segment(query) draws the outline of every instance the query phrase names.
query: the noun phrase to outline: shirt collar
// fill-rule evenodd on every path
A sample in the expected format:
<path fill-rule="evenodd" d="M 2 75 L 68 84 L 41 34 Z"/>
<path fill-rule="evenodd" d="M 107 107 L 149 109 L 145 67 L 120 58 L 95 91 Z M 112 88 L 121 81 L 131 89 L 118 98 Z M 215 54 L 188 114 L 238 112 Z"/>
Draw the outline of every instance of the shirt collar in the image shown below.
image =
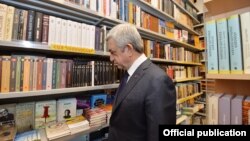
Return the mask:
<path fill-rule="evenodd" d="M 146 60 L 147 60 L 147 56 L 146 58 L 145 54 L 142 54 L 141 56 L 136 59 L 128 70 L 127 73 L 128 71 L 129 76 L 132 76 L 136 69 Z"/>

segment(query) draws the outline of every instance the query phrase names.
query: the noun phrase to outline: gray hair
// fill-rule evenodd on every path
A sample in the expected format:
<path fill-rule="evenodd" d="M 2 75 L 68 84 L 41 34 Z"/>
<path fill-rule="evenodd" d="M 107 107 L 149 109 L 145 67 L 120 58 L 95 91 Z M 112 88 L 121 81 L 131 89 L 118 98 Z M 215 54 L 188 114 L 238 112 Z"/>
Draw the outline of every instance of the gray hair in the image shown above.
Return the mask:
<path fill-rule="evenodd" d="M 106 39 L 107 41 L 112 38 L 116 43 L 117 47 L 122 48 L 126 45 L 129 44 L 130 44 L 134 47 L 135 51 L 140 52 L 138 53 L 143 53 L 143 45 L 141 37 L 135 26 L 131 24 L 125 23 L 127 24 L 121 24 L 117 25 L 110 30 L 108 34 Z"/>

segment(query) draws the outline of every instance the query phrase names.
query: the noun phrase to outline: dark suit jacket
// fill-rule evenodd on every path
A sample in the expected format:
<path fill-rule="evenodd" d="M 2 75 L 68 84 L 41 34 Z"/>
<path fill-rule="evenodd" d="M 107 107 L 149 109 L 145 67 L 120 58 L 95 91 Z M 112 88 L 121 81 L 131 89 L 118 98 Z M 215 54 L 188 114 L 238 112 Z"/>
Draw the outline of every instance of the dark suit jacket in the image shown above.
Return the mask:
<path fill-rule="evenodd" d="M 115 99 L 113 107 L 112 115 L 110 120 L 109 137 L 109 141 L 158 141 L 158 124 L 176 124 L 176 94 L 175 87 L 172 81 L 166 74 L 164 71 L 155 65 L 148 59 L 141 64 L 130 78 L 125 87 L 119 94 L 119 98 Z"/>

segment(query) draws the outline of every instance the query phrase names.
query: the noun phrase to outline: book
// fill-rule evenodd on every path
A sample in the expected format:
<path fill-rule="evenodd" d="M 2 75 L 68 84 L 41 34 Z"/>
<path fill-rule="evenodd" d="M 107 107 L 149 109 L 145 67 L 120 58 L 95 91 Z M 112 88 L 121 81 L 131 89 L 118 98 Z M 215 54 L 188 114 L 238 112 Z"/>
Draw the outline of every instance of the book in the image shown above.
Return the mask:
<path fill-rule="evenodd" d="M 0 140 L 3 141 L 14 141 L 16 134 L 16 128 L 14 124 L 3 124 L 5 125 L 0 125 Z"/>
<path fill-rule="evenodd" d="M 17 131 L 18 133 L 28 131 L 34 129 L 34 116 L 35 106 L 35 102 L 26 102 L 24 103 L 18 103 L 16 106 L 16 123 Z"/>
<path fill-rule="evenodd" d="M 250 48 L 250 26 L 248 25 L 250 22 L 250 12 L 245 12 L 247 13 L 244 13 L 240 15 L 241 23 L 241 28 L 242 44 L 243 52 L 244 72 L 246 74 L 250 74 L 250 50 L 249 52 Z"/>
<path fill-rule="evenodd" d="M 90 107 L 93 108 L 103 105 L 105 105 L 107 100 L 107 94 L 100 94 L 96 95 L 92 95 L 90 99 L 91 103 Z"/>
<path fill-rule="evenodd" d="M 211 74 L 218 74 L 218 50 L 217 43 L 216 24 L 215 20 L 213 20 L 206 23 L 206 29 L 207 45 L 207 50 L 208 66 L 208 73 Z"/>
<path fill-rule="evenodd" d="M 14 124 L 15 122 L 16 108 L 16 104 L 14 103 L 12 104 L 8 104 L 0 105 L 0 125 L 7 124 Z"/>
<path fill-rule="evenodd" d="M 56 123 L 51 123 L 46 126 L 45 130 L 46 130 L 47 137 L 50 141 L 51 140 L 65 136 L 70 135 L 70 131 L 66 123 L 64 122 L 58 122 Z"/>
<path fill-rule="evenodd" d="M 40 132 L 37 130 L 29 130 L 31 131 L 27 131 L 16 135 L 15 141 L 41 141 L 42 140 L 41 137 Z"/>
<path fill-rule="evenodd" d="M 232 99 L 231 104 L 231 124 L 234 125 L 241 125 L 242 123 L 242 104 L 244 97 L 245 96 L 236 96 Z"/>
<path fill-rule="evenodd" d="M 35 113 L 35 129 L 44 128 L 47 123 L 56 121 L 56 101 L 54 100 L 48 100 L 46 101 L 42 101 L 36 102 Z"/>
<path fill-rule="evenodd" d="M 76 98 L 69 98 L 65 99 L 59 99 L 57 102 L 57 120 L 58 122 L 68 120 L 76 116 L 76 105 L 77 103 Z"/>
<path fill-rule="evenodd" d="M 219 120 L 219 124 L 222 125 L 229 125 L 231 122 L 231 101 L 233 97 L 233 95 L 223 95 L 219 100 L 219 114 L 218 112 Z"/>
<path fill-rule="evenodd" d="M 230 57 L 230 61 L 231 73 L 234 74 L 243 74 L 243 60 L 242 49 L 241 34 L 240 23 L 240 19 L 238 14 L 234 15 L 233 15 L 228 18 L 228 29 L 229 39 Z"/>
<path fill-rule="evenodd" d="M 229 51 L 229 47 L 228 34 L 227 19 L 225 18 L 223 18 L 216 21 L 217 28 L 217 32 L 218 48 L 218 53 L 219 73 L 222 74 L 229 74 L 230 72 L 230 68 Z"/>

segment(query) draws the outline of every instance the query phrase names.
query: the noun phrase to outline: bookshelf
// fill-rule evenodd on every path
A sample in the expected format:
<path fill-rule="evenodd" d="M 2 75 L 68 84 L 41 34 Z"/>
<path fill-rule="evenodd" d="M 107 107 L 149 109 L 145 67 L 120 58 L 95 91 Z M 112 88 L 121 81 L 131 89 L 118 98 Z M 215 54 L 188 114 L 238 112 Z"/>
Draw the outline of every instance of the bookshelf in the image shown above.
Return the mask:
<path fill-rule="evenodd" d="M 0 93 L 0 98 L 1 100 L 5 99 L 18 98 L 30 97 L 43 96 L 47 96 L 58 95 L 70 93 L 81 92 L 90 91 L 99 90 L 112 89 L 117 89 L 119 84 L 111 84 L 109 85 L 91 86 L 82 87 L 64 88 L 60 89 L 44 90 L 31 91 L 25 92 L 16 92 Z"/>
<path fill-rule="evenodd" d="M 143 9 L 145 9 L 153 15 L 155 15 L 155 16 L 167 21 L 172 21 L 175 25 L 176 26 L 179 28 L 184 29 L 193 34 L 198 35 L 199 35 L 198 33 L 191 28 L 187 26 L 182 23 L 175 20 L 173 16 L 163 12 L 156 8 L 152 6 L 148 3 L 143 1 L 144 0 L 137 0 L 139 1 L 134 1 L 134 3 L 141 7 Z M 184 11 L 188 13 L 186 10 Z M 195 20 L 197 20 L 196 18 Z"/>
<path fill-rule="evenodd" d="M 207 74 L 206 77 L 210 79 L 216 79 L 221 80 L 225 79 L 232 80 L 250 80 L 250 74 Z"/>
<path fill-rule="evenodd" d="M 197 80 L 201 80 L 203 78 L 201 77 L 194 77 L 192 78 L 177 79 L 172 80 L 177 83 L 180 82 L 193 81 Z"/>
<path fill-rule="evenodd" d="M 177 100 L 177 104 L 179 104 L 191 99 L 192 99 L 199 96 L 203 94 L 202 92 L 200 93 L 196 93 L 191 95 L 184 98 L 179 99 Z"/>
<path fill-rule="evenodd" d="M 229 67 L 230 73 L 228 74 L 223 74 L 219 66 L 219 72 L 217 73 L 211 73 L 207 72 L 205 76 L 209 79 L 213 79 L 215 81 L 214 92 L 210 93 L 213 94 L 213 98 L 215 98 L 221 94 L 225 94 L 225 96 L 249 96 L 250 77 L 250 75 L 246 73 L 244 73 L 244 66 L 243 69 L 243 73 L 239 74 L 234 74 L 232 73 L 234 68 L 236 67 L 232 67 L 232 63 L 234 59 L 230 61 L 230 59 L 234 57 L 231 55 L 232 51 L 232 46 L 231 41 L 228 41 L 228 46 L 229 50 L 228 55 L 230 52 L 230 56 L 229 63 L 231 67 Z M 229 0 L 227 1 L 227 5 L 225 7 L 225 1 L 219 0 L 213 0 L 205 3 L 206 9 L 207 7 L 208 12 L 205 13 L 205 22 L 210 22 L 208 21 L 215 20 L 217 23 L 221 18 L 226 18 L 228 24 L 230 22 L 230 18 L 229 17 L 236 14 L 240 15 L 241 14 L 250 11 L 250 1 L 244 0 L 237 1 L 235 0 Z M 244 49 L 242 37 L 243 36 L 242 31 L 241 31 L 239 35 L 241 40 L 237 43 L 241 43 L 241 46 L 238 48 L 244 53 Z M 212 112 L 208 112 L 208 118 L 209 124 L 217 124 L 220 122 L 212 123 L 213 118 L 209 115 Z M 208 111 L 212 109 L 213 108 L 209 105 L 213 105 L 211 96 L 210 95 L 211 100 L 208 101 Z M 243 58 L 239 60 L 241 60 L 243 65 L 244 65 L 244 61 L 246 61 L 242 53 L 242 55 L 237 58 Z M 207 62 L 207 67 L 212 62 L 212 59 L 208 59 Z M 221 47 L 224 42 L 225 41 L 218 41 L 218 46 L 220 43 Z M 221 61 L 219 57 L 223 55 L 218 53 L 218 62 Z M 234 28 L 238 27 L 242 28 L 242 25 L 236 26 L 238 25 L 233 25 Z M 211 50 L 211 46 L 208 46 L 208 56 L 209 54 L 209 47 Z M 241 116 L 242 114 L 242 119 L 244 115 L 242 110 Z M 228 31 L 232 27 L 227 27 Z M 228 36 L 230 36 L 231 32 L 228 32 Z M 218 114 L 219 118 L 221 116 L 219 112 Z M 242 122 L 238 123 L 239 124 L 243 124 L 243 119 Z M 243 98 L 242 103 L 244 103 L 244 99 Z M 220 98 L 216 98 L 220 100 L 222 99 Z M 207 40 L 209 40 L 208 38 L 207 36 Z M 240 19 L 241 20 L 244 18 Z M 234 117 L 229 117 L 232 118 Z M 233 124 L 235 123 L 230 123 Z"/>
<path fill-rule="evenodd" d="M 19 8 L 28 10 L 32 10 L 50 15 L 64 19 L 70 20 L 100 27 L 105 26 L 109 29 L 118 24 L 126 22 L 119 19 L 111 18 L 110 16 L 106 16 L 95 11 L 61 0 L 55 1 L 51 0 L 45 1 L 23 0 L 16 1 L 2 0 L 1 3 Z M 106 50 L 102 51 L 95 51 L 91 52 L 84 50 L 79 50 L 79 48 L 72 48 L 63 46 L 59 46 L 55 47 L 45 44 L 37 42 L 23 41 L 0 41 L 0 50 L 7 54 L 11 54 L 13 52 L 24 53 L 32 54 L 32 53 L 45 55 L 46 56 L 54 56 L 66 58 L 76 57 L 93 58 L 96 60 L 108 60 L 109 54 Z M 25 98 L 29 98 L 34 99 L 41 96 L 45 97 L 49 99 L 54 96 L 63 97 L 67 94 L 72 93 L 86 92 L 93 91 L 102 91 L 108 89 L 116 89 L 118 86 L 118 84 L 114 83 L 110 84 L 104 85 L 94 85 L 83 87 L 76 87 L 66 88 L 47 90 L 42 90 L 22 92 L 0 92 L 0 100 L 7 101 L 11 99 L 11 101 L 15 100 L 19 102 Z M 178 46 L 182 47 L 186 50 L 196 53 L 203 51 L 204 49 L 195 46 L 191 44 L 174 39 L 153 31 L 137 26 L 138 31 L 139 31 L 143 38 L 149 39 L 157 41 L 164 43 L 169 43 Z M 145 2 L 140 0 L 141 1 L 132 1 L 137 5 L 149 13 L 163 20 L 173 22 L 175 26 L 179 29 L 187 30 L 189 34 L 199 36 L 200 34 L 196 32 L 193 28 L 186 25 L 178 21 L 176 21 L 174 17 L 163 12 Z M 188 66 L 200 66 L 201 63 L 194 62 L 174 61 L 170 61 L 165 59 L 155 58 L 150 58 L 153 62 L 157 63 L 161 63 L 169 65 Z M 108 126 L 93 128 L 85 132 L 81 132 L 81 133 L 63 138 L 66 140 L 70 140 L 76 136 L 97 131 Z M 174 3 L 178 8 L 192 19 L 196 23 L 200 23 L 197 19 L 185 9 L 181 6 L 175 3 Z M 192 78 L 182 79 L 173 80 L 177 83 L 182 82 L 197 81 L 201 79 L 201 77 L 196 77 Z M 189 100 L 201 94 L 200 92 L 189 97 L 177 100 L 178 104 Z M 189 4 L 198 11 L 192 3 Z M 178 120 L 177 124 L 178 123 L 183 121 Z"/>
<path fill-rule="evenodd" d="M 187 11 L 184 7 L 179 4 L 174 0 L 172 0 L 175 5 L 179 8 L 185 13 L 192 18 L 195 23 L 198 24 L 200 23 L 197 18 L 196 18 L 192 15 L 191 14 L 191 13 Z M 192 3 L 190 4 L 194 7 L 196 7 L 192 4 L 193 3 L 188 0 L 188 3 Z M 199 10 L 197 8 L 194 9 Z"/>

